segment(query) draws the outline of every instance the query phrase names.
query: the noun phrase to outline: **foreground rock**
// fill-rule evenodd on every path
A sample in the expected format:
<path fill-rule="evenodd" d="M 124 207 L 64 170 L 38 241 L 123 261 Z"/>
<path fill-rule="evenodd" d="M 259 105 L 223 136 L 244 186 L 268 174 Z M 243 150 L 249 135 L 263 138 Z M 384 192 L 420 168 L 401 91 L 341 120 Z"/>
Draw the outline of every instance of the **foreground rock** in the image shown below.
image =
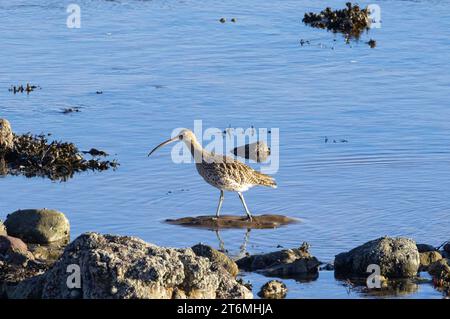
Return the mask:
<path fill-rule="evenodd" d="M 249 221 L 246 216 L 227 215 L 223 215 L 218 218 L 214 216 L 185 217 L 178 219 L 167 219 L 166 222 L 170 224 L 192 227 L 207 228 L 207 229 L 236 228 L 245 228 L 249 229 L 253 228 L 257 229 L 274 228 L 293 223 L 298 222 L 298 220 L 280 215 L 267 215 L 253 216 L 253 220 Z"/>
<path fill-rule="evenodd" d="M 4 222 L 0 221 L 0 236 L 6 236 L 7 234 L 6 228 L 3 223 Z"/>
<path fill-rule="evenodd" d="M 230 273 L 234 277 L 236 277 L 239 271 L 237 264 L 233 260 L 223 253 L 209 246 L 201 244 L 197 244 L 191 248 L 197 256 L 204 257 L 208 258 L 211 262 L 214 265 L 225 270 Z"/>
<path fill-rule="evenodd" d="M 434 246 L 426 244 L 418 244 L 416 245 L 419 252 L 420 253 L 435 251 L 437 251 L 437 250 Z"/>
<path fill-rule="evenodd" d="M 286 285 L 282 282 L 278 280 L 271 280 L 262 286 L 260 291 L 258 294 L 261 298 L 272 299 L 280 299 L 285 298 L 287 293 L 287 289 Z"/>
<path fill-rule="evenodd" d="M 164 248 L 149 244 L 137 238 L 88 233 L 80 236 L 67 246 L 59 261 L 55 263 L 53 267 L 41 276 L 29 279 L 21 283 L 8 296 L 12 298 L 72 298 L 99 299 L 112 298 L 117 299 L 142 298 L 252 298 L 251 292 L 234 278 L 230 273 L 220 270 L 209 259 L 197 256 L 192 249 L 180 249 Z M 75 278 L 68 288 L 68 269 L 76 269 L 78 264 L 81 277 L 79 289 Z"/>
<path fill-rule="evenodd" d="M 441 254 L 437 251 L 427 251 L 429 252 L 424 252 L 420 253 L 420 271 L 424 271 L 428 269 L 429 266 L 437 261 L 441 260 L 443 258 Z"/>
<path fill-rule="evenodd" d="M 245 257 L 240 259 L 236 262 L 239 268 L 246 271 L 256 271 L 268 276 L 289 277 L 293 277 L 306 276 L 318 273 L 318 269 L 320 262 L 308 252 L 308 246 L 305 242 L 300 248 L 283 250 L 260 255 L 254 255 Z"/>
<path fill-rule="evenodd" d="M 441 290 L 450 297 L 450 259 L 441 259 L 434 263 L 429 266 L 428 271 L 433 277 L 433 281 L 436 287 Z"/>
<path fill-rule="evenodd" d="M 69 222 L 63 213 L 54 210 L 42 209 L 30 209 L 26 210 L 20 210 L 8 215 L 5 224 L 8 230 L 8 234 L 20 238 L 28 243 L 43 244 L 47 244 L 57 242 L 68 242 L 70 235 L 70 227 Z"/>
<path fill-rule="evenodd" d="M 366 243 L 348 252 L 337 255 L 335 259 L 335 270 L 338 275 L 367 276 L 367 267 L 372 264 L 380 265 L 381 275 L 390 278 L 402 278 L 415 277 L 419 271 L 420 259 L 416 244 L 413 240 L 405 238 L 396 238 L 384 237 Z"/>

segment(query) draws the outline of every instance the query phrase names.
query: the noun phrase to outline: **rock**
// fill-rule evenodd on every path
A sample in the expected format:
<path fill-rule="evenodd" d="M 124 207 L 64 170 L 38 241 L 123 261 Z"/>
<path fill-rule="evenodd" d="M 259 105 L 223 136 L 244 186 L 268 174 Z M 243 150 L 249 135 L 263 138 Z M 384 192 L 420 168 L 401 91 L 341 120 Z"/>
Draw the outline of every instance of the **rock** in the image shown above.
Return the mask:
<path fill-rule="evenodd" d="M 197 256 L 205 257 L 209 259 L 211 263 L 224 268 L 227 271 L 234 277 L 236 277 L 239 271 L 237 264 L 226 255 L 223 253 L 209 246 L 201 244 L 197 244 L 191 248 Z"/>
<path fill-rule="evenodd" d="M 287 289 L 286 285 L 282 282 L 278 280 L 271 280 L 262 286 L 260 291 L 258 294 L 261 298 L 272 299 L 280 299 L 285 298 L 287 293 Z"/>
<path fill-rule="evenodd" d="M 443 274 L 449 274 L 450 272 L 450 268 L 449 263 L 447 259 L 441 259 L 431 264 L 428 268 L 428 273 L 434 277 L 438 277 L 442 275 Z"/>
<path fill-rule="evenodd" d="M 443 247 L 443 250 L 448 254 L 450 254 L 450 242 L 446 243 Z"/>
<path fill-rule="evenodd" d="M 56 242 L 68 242 L 70 235 L 70 227 L 69 222 L 63 213 L 54 210 L 42 209 L 29 209 L 27 210 L 20 210 L 8 215 L 5 224 L 10 235 L 21 238 L 23 240 L 28 243 L 45 244 Z"/>
<path fill-rule="evenodd" d="M 420 253 L 435 251 L 437 250 L 434 246 L 426 244 L 418 244 L 416 245 L 419 252 Z"/>
<path fill-rule="evenodd" d="M 45 263 L 51 265 L 58 260 L 61 256 L 63 252 L 65 247 L 65 243 L 58 242 L 51 244 L 46 245 L 34 244 L 29 244 L 28 247 L 29 251 L 33 254 L 34 258 L 35 259 Z"/>
<path fill-rule="evenodd" d="M 272 276 L 293 277 L 317 273 L 320 262 L 308 252 L 308 246 L 305 242 L 300 248 L 282 250 L 260 255 L 246 256 L 236 261 L 239 268 L 246 271 L 257 271 L 268 276 Z"/>
<path fill-rule="evenodd" d="M 437 261 L 442 259 L 442 255 L 439 252 L 435 251 L 430 251 L 426 252 L 420 253 L 420 271 L 427 270 L 429 266 Z"/>
<path fill-rule="evenodd" d="M 372 264 L 380 266 L 381 275 L 390 278 L 404 278 L 413 277 L 417 275 L 419 269 L 420 261 L 419 253 L 413 240 L 405 238 L 397 238 L 384 237 L 368 242 L 348 252 L 342 253 L 335 257 L 335 270 L 338 275 L 344 275 L 367 276 L 367 267 Z"/>
<path fill-rule="evenodd" d="M 13 139 L 14 139 L 12 130 L 9 121 L 5 119 L 0 119 L 0 154 L 3 154 L 12 149 L 13 145 Z"/>
<path fill-rule="evenodd" d="M 330 263 L 326 263 L 326 264 L 320 267 L 320 270 L 329 271 L 334 271 L 334 265 Z"/>
<path fill-rule="evenodd" d="M 234 148 L 232 151 L 233 154 L 242 158 L 250 159 L 255 161 L 259 163 L 259 162 L 263 162 L 267 160 L 267 159 L 270 155 L 270 149 L 264 141 L 259 141 L 257 142 Z"/>
<path fill-rule="evenodd" d="M 10 263 L 17 264 L 22 264 L 31 259 L 33 259 L 33 255 L 29 251 L 27 246 L 21 239 L 10 236 L 0 236 L 0 260 Z"/>
<path fill-rule="evenodd" d="M 6 228 L 3 223 L 4 222 L 0 221 L 0 236 L 6 236 L 7 234 Z"/>
<path fill-rule="evenodd" d="M 167 219 L 166 222 L 170 224 L 192 227 L 206 228 L 215 230 L 223 228 L 243 228 L 250 229 L 254 228 L 256 229 L 275 228 L 280 226 L 298 222 L 298 220 L 280 215 L 267 215 L 253 216 L 253 220 L 249 221 L 246 216 L 226 215 L 221 215 L 218 219 L 214 216 L 207 216 L 187 217 L 176 219 Z"/>
<path fill-rule="evenodd" d="M 434 285 L 437 289 L 441 290 L 448 296 L 450 296 L 450 268 L 449 264 L 450 260 L 448 259 L 441 259 L 430 265 L 428 271 L 433 277 L 433 281 Z"/>
<path fill-rule="evenodd" d="M 252 298 L 251 292 L 226 271 L 220 271 L 209 259 L 197 256 L 192 249 L 176 249 L 159 247 L 145 242 L 135 237 L 126 237 L 88 233 L 80 236 L 67 246 L 59 261 L 38 280 L 34 279 L 23 281 L 9 295 L 18 298 L 28 298 L 33 297 L 55 299 L 66 299 L 81 298 L 85 299 L 174 298 L 222 298 L 226 299 L 243 298 Z M 81 275 L 79 288 L 77 288 L 76 274 Z"/>

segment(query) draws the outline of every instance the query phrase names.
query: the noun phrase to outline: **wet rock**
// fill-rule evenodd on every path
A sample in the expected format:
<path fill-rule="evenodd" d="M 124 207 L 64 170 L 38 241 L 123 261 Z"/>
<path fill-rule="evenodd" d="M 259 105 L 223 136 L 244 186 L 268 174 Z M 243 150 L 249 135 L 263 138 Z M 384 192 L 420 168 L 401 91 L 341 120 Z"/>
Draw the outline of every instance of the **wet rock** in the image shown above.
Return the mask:
<path fill-rule="evenodd" d="M 370 39 L 367 43 L 370 47 L 371 48 L 375 48 L 376 46 L 376 41 L 372 39 Z"/>
<path fill-rule="evenodd" d="M 33 255 L 29 251 L 27 246 L 21 239 L 10 236 L 0 236 L 0 259 L 4 262 L 21 265 L 27 261 L 33 259 Z"/>
<path fill-rule="evenodd" d="M 222 18 L 219 19 L 220 24 L 221 23 L 225 23 L 226 21 L 226 19 L 222 17 Z"/>
<path fill-rule="evenodd" d="M 239 268 L 245 271 L 258 271 L 258 272 L 268 276 L 289 277 L 297 277 L 299 276 L 318 273 L 318 270 L 320 263 L 317 259 L 310 254 L 308 250 L 308 244 L 304 243 L 300 248 L 282 250 L 260 255 L 253 255 L 244 257 L 236 261 Z"/>
<path fill-rule="evenodd" d="M 418 244 L 416 245 L 419 252 L 420 253 L 435 251 L 437 251 L 437 250 L 434 246 L 426 244 Z"/>
<path fill-rule="evenodd" d="M 262 286 L 260 291 L 258 294 L 261 298 L 272 299 L 280 299 L 285 298 L 287 293 L 287 289 L 286 285 L 282 282 L 278 280 L 271 280 Z"/>
<path fill-rule="evenodd" d="M 443 291 L 446 294 L 450 296 L 450 270 L 449 259 L 441 259 L 430 265 L 428 269 L 429 274 L 433 277 L 433 281 L 436 288 Z"/>
<path fill-rule="evenodd" d="M 405 238 L 397 238 L 384 237 L 368 242 L 348 252 L 342 253 L 336 256 L 334 265 L 337 275 L 346 275 L 366 276 L 367 267 L 372 264 L 380 266 L 381 275 L 390 278 L 400 278 L 415 277 L 419 271 L 420 259 L 416 244 L 413 240 Z"/>
<path fill-rule="evenodd" d="M 7 234 L 6 228 L 3 223 L 4 222 L 0 221 L 0 236 L 6 236 Z"/>
<path fill-rule="evenodd" d="M 448 243 L 447 243 L 443 246 L 443 250 L 448 254 L 450 254 L 450 242 Z"/>
<path fill-rule="evenodd" d="M 197 256 L 192 249 L 180 249 L 164 248 L 149 244 L 137 238 L 88 233 L 80 236 L 67 246 L 59 261 L 43 275 L 38 279 L 27 280 L 19 284 L 9 295 L 19 298 L 26 298 L 33 297 L 54 299 L 59 298 L 67 299 L 78 298 L 91 299 L 168 298 L 252 298 L 251 292 L 226 271 L 222 271 L 213 265 L 209 259 Z M 78 265 L 81 276 L 81 283 L 80 288 L 75 287 L 69 288 L 67 284 L 68 278 L 67 270 L 70 265 Z"/>
<path fill-rule="evenodd" d="M 54 210 L 42 209 L 28 209 L 26 210 L 20 210 L 8 215 L 5 224 L 8 230 L 8 234 L 18 237 L 28 243 L 45 244 L 56 242 L 68 242 L 70 235 L 70 227 L 69 222 L 63 213 Z"/>
<path fill-rule="evenodd" d="M 420 271 L 422 271 L 427 270 L 429 266 L 437 261 L 442 259 L 442 255 L 439 252 L 435 251 L 430 251 L 426 252 L 420 253 Z"/>
<path fill-rule="evenodd" d="M 240 157 L 253 160 L 257 162 L 263 162 L 267 160 L 270 155 L 270 149 L 264 141 L 259 141 L 257 142 L 234 148 L 232 151 L 233 154 Z"/>
<path fill-rule="evenodd" d="M 326 29 L 336 33 L 337 32 L 343 33 L 348 41 L 351 38 L 359 38 L 362 33 L 370 27 L 370 21 L 368 9 L 362 9 L 357 5 L 352 5 L 352 3 L 348 2 L 345 9 L 333 10 L 329 7 L 319 13 L 305 13 L 303 21 L 306 24 L 316 28 Z"/>
<path fill-rule="evenodd" d="M 167 219 L 166 222 L 170 224 L 192 227 L 206 228 L 214 230 L 224 228 L 245 228 L 250 229 L 254 228 L 258 229 L 271 228 L 275 228 L 280 226 L 298 222 L 298 220 L 280 215 L 268 215 L 253 216 L 253 220 L 249 221 L 246 216 L 226 215 L 221 215 L 218 219 L 214 216 L 207 216 L 187 217 L 176 219 Z"/>
<path fill-rule="evenodd" d="M 88 151 L 83 151 L 84 154 L 90 154 L 92 156 L 102 156 L 104 157 L 110 155 L 105 152 L 94 148 L 92 148 Z"/>
<path fill-rule="evenodd" d="M 329 271 L 333 271 L 334 269 L 334 265 L 330 263 L 328 263 L 320 267 L 320 270 Z"/>
<path fill-rule="evenodd" d="M 1 156 L 8 152 L 12 149 L 13 145 L 13 133 L 9 121 L 5 119 L 0 119 L 0 156 Z"/>
<path fill-rule="evenodd" d="M 239 271 L 237 264 L 233 260 L 223 253 L 209 246 L 202 244 L 197 244 L 191 248 L 197 256 L 205 257 L 209 259 L 211 263 L 220 267 L 221 267 L 230 273 L 234 277 L 236 277 Z"/>

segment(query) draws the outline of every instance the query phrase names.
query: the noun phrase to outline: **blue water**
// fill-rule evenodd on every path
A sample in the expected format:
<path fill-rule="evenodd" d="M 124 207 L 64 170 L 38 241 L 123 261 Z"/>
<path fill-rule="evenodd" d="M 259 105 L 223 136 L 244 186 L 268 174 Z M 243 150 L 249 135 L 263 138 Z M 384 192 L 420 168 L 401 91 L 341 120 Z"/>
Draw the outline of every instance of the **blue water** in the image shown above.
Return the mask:
<path fill-rule="evenodd" d="M 215 232 L 166 225 L 163 219 L 214 213 L 220 193 L 200 179 L 193 165 L 177 165 L 171 162 L 170 148 L 163 149 L 150 158 L 146 156 L 149 150 L 170 136 L 172 128 L 193 126 L 194 120 L 201 119 L 205 128 L 250 127 L 280 128 L 280 168 L 276 176 L 278 189 L 255 188 L 246 193 L 247 204 L 254 214 L 273 213 L 300 218 L 301 223 L 274 230 L 251 230 L 246 248 L 249 253 L 267 252 L 282 247 L 296 247 L 307 240 L 313 254 L 323 261 L 331 262 L 336 254 L 380 236 L 409 236 L 420 242 L 437 245 L 449 239 L 450 139 L 449 75 L 450 1 L 360 1 L 360 4 L 376 3 L 381 7 L 382 25 L 347 45 L 342 36 L 304 26 L 301 21 L 305 11 L 319 11 L 327 6 L 342 7 L 346 1 L 213 1 L 187 0 L 122 1 L 76 0 L 81 9 L 81 29 L 66 28 L 66 6 L 74 1 L 0 1 L 0 117 L 9 119 L 15 132 L 52 133 L 54 138 L 75 142 L 82 150 L 94 147 L 107 151 L 122 164 L 117 171 L 79 174 L 64 184 L 43 179 L 8 176 L 0 179 L 0 219 L 16 209 L 46 207 L 63 211 L 70 219 L 73 238 L 86 231 L 132 235 L 160 245 L 184 247 L 203 242 L 220 247 Z M 288 282 L 290 298 L 348 296 L 342 283 L 334 280 L 332 273 L 322 272 L 318 280 L 310 283 Z M 245 237 L 245 230 L 220 231 L 225 248 L 234 256 L 238 256 Z M 244 214 L 236 194 L 225 195 L 223 214 Z M 28 95 L 8 92 L 10 86 L 29 82 L 43 88 Z M 421 286 L 408 297 L 440 297 L 429 285 Z M 81 113 L 65 115 L 60 112 L 65 107 L 81 107 Z M 251 280 L 261 284 L 268 279 L 255 275 L 245 275 Z M 221 17 L 238 19 L 236 23 L 218 23 Z M 373 50 L 365 42 L 372 38 L 378 42 Z M 300 46 L 300 39 L 311 40 L 309 45 Z M 367 297 L 362 292 L 355 297 Z"/>

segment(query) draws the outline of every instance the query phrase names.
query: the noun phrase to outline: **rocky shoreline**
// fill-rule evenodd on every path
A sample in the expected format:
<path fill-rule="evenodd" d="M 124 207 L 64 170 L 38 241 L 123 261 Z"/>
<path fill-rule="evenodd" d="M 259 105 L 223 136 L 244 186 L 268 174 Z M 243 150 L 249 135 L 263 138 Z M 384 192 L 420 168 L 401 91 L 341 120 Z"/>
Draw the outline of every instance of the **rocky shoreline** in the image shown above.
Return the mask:
<path fill-rule="evenodd" d="M 336 279 L 349 281 L 352 285 L 365 285 L 372 265 L 378 265 L 380 272 L 378 278 L 382 285 L 375 290 L 379 292 L 398 289 L 399 280 L 418 280 L 419 271 L 427 271 L 432 276 L 434 287 L 448 296 L 450 289 L 450 242 L 437 248 L 429 245 L 417 244 L 412 239 L 384 237 L 373 240 L 351 250 L 337 255 L 333 264 L 320 267 L 322 263 L 309 252 L 309 244 L 303 243 L 299 248 L 285 249 L 264 254 L 247 256 L 235 261 L 223 253 L 207 245 L 199 244 L 189 248 L 170 248 L 153 245 L 135 237 L 88 233 L 82 234 L 69 243 L 70 225 L 63 213 L 47 209 L 18 210 L 8 216 L 4 223 L 0 222 L 0 298 L 17 299 L 82 299 L 177 298 L 203 298 L 242 299 L 253 298 L 252 287 L 239 278 L 239 272 L 255 272 L 268 277 L 289 278 L 317 278 L 320 270 L 334 270 Z M 271 280 L 262 286 L 258 294 L 261 298 L 285 298 L 287 291 L 286 285 L 281 280 Z"/>

